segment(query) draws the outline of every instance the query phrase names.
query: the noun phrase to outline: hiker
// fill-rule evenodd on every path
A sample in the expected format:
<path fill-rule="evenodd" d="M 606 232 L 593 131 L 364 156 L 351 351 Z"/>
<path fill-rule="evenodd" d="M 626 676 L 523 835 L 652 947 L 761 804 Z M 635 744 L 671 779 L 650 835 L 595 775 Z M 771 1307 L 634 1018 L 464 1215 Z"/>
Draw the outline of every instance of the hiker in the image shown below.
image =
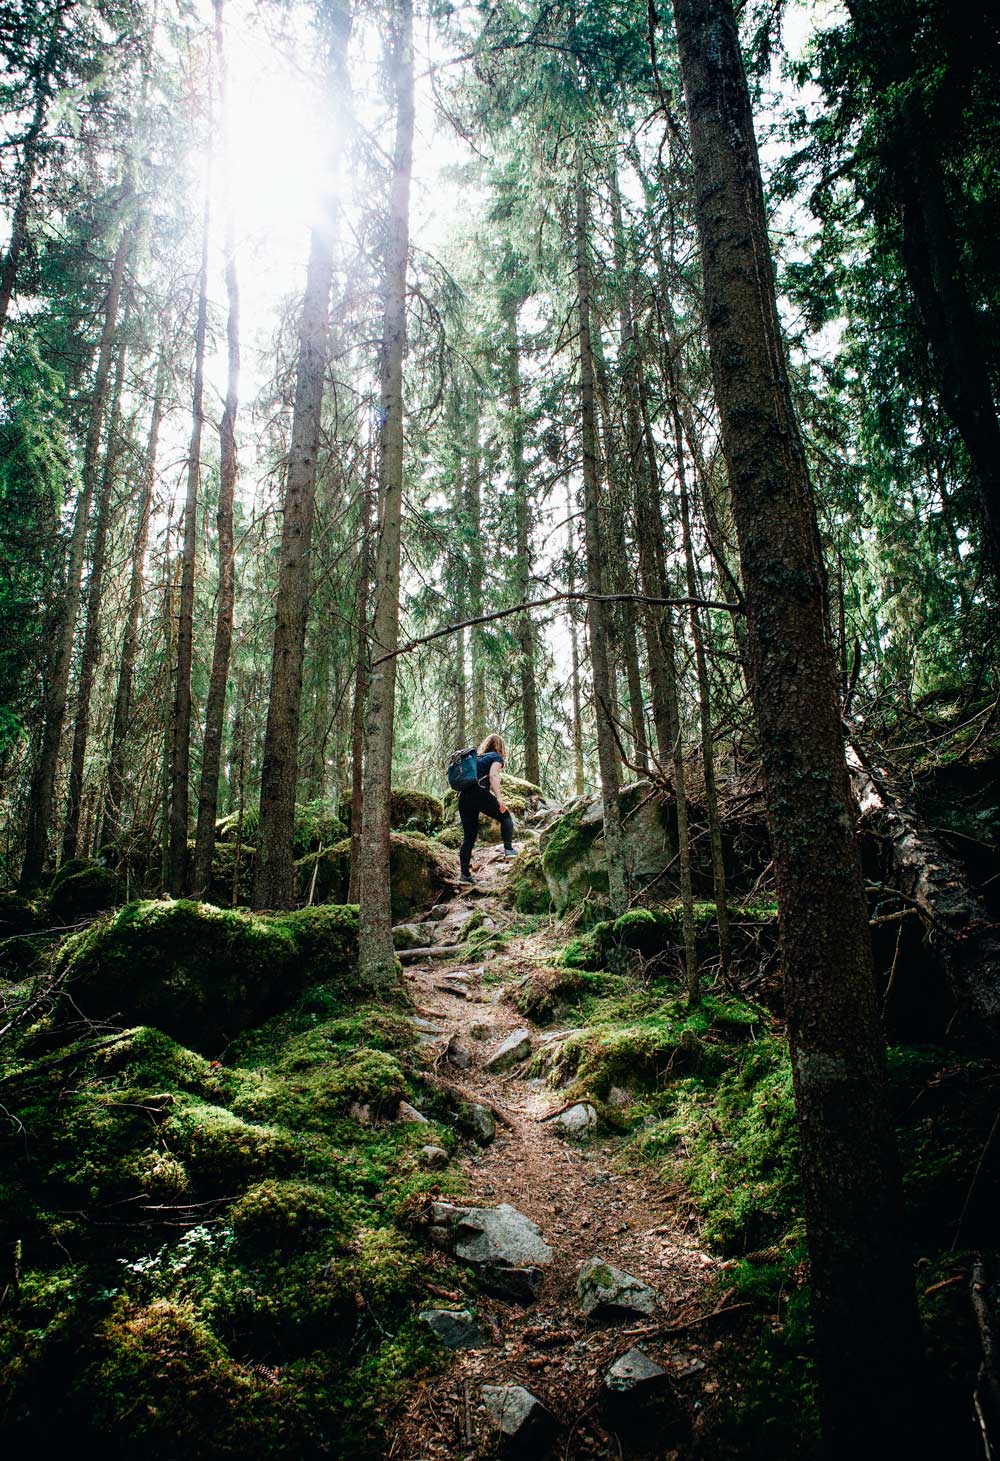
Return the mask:
<path fill-rule="evenodd" d="M 464 834 L 460 850 L 460 883 L 474 883 L 470 863 L 479 828 L 479 815 L 483 813 L 499 822 L 503 843 L 504 856 L 512 859 L 516 854 L 513 841 L 514 828 L 513 819 L 503 799 L 501 787 L 501 770 L 505 764 L 506 750 L 503 738 L 497 732 L 486 736 L 477 750 L 476 782 L 459 792 L 458 808 Z"/>

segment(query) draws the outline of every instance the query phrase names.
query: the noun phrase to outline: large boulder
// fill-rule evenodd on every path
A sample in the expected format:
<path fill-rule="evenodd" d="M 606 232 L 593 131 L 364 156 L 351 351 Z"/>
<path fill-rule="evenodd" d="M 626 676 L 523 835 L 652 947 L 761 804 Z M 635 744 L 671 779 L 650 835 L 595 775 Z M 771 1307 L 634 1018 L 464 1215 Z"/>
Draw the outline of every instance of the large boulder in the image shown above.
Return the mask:
<path fill-rule="evenodd" d="M 440 829 L 444 821 L 444 806 L 441 800 L 435 796 L 417 790 L 393 788 L 390 797 L 390 825 L 395 830 L 419 832 L 428 836 Z"/>
<path fill-rule="evenodd" d="M 517 831 L 523 823 L 531 820 L 546 803 L 540 788 L 533 783 L 503 772 L 501 776 L 501 784 L 505 803 L 510 811 Z M 444 799 L 443 806 L 445 819 L 448 824 L 438 837 L 444 846 L 457 847 L 463 838 L 458 818 L 458 793 L 449 790 Z M 497 844 L 500 840 L 499 824 L 489 817 L 481 816 L 478 842 L 489 845 Z"/>
<path fill-rule="evenodd" d="M 212 1051 L 227 1039 L 291 1004 L 308 980 L 353 980 L 357 961 L 357 909 L 345 907 L 314 908 L 273 917 L 253 916 L 186 900 L 133 902 L 66 941 L 57 957 L 56 973 L 65 977 L 74 1007 L 93 1020 L 115 1020 L 128 1025 L 151 1025 L 198 1051 Z"/>
<path fill-rule="evenodd" d="M 48 905 L 52 919 L 58 923 L 68 923 L 92 916 L 112 908 L 121 901 L 123 890 L 116 872 L 93 861 L 72 859 L 64 862 L 52 880 L 48 892 Z"/>
<path fill-rule="evenodd" d="M 548 882 L 543 871 L 540 848 L 536 842 L 530 841 L 524 844 L 508 870 L 502 895 L 504 901 L 521 913 L 547 913 L 552 905 Z"/>
<path fill-rule="evenodd" d="M 391 910 L 394 921 L 400 923 L 427 909 L 456 883 L 458 872 L 457 858 L 436 841 L 415 833 L 391 832 L 389 876 L 391 892 Z M 326 851 L 309 855 L 298 863 L 300 887 L 307 889 L 312 885 L 315 902 L 343 902 L 348 894 L 350 878 L 350 839 L 344 839 Z"/>
<path fill-rule="evenodd" d="M 436 1201 L 430 1211 L 432 1241 L 475 1269 L 485 1287 L 499 1296 L 525 1301 L 535 1300 L 541 1288 L 544 1268 L 551 1263 L 553 1255 L 538 1226 L 512 1206 L 502 1203 L 495 1208 L 463 1207 Z"/>
<path fill-rule="evenodd" d="M 591 897 L 604 897 L 609 889 L 604 839 L 604 804 L 598 796 L 577 802 L 547 826 L 540 836 L 541 865 L 555 909 L 560 913 Z M 621 793 L 624 853 L 629 881 L 640 886 L 659 877 L 675 857 L 677 848 L 676 819 L 673 803 L 654 793 L 651 783 L 642 780 L 624 788 Z"/>

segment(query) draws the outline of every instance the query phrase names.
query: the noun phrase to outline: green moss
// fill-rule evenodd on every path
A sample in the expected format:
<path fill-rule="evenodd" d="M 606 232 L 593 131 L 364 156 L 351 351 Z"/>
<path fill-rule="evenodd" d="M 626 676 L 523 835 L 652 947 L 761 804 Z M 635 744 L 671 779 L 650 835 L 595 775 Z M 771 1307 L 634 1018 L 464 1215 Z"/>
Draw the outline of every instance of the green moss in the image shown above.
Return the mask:
<path fill-rule="evenodd" d="M 519 1010 L 527 1018 L 538 1024 L 546 1024 L 565 1013 L 569 1005 L 575 1002 L 584 986 L 582 978 L 575 970 L 556 968 L 539 968 L 531 971 L 517 991 L 516 1002 Z"/>
<path fill-rule="evenodd" d="M 544 835 L 541 854 L 543 868 L 551 877 L 560 878 L 571 872 L 575 864 L 588 856 L 594 843 L 603 830 L 600 822 L 583 825 L 581 821 L 588 807 L 582 806 L 569 811 L 552 823 Z"/>
<path fill-rule="evenodd" d="M 419 832 L 428 835 L 435 833 L 442 825 L 444 818 L 444 806 L 440 798 L 415 790 L 393 788 L 390 797 L 390 824 L 393 829 Z"/>
<path fill-rule="evenodd" d="M 301 977 L 306 982 L 324 982 L 350 988 L 357 965 L 358 943 L 358 909 L 356 905 L 338 904 L 319 904 L 284 914 L 271 915 L 269 925 L 291 939 L 298 960 Z"/>
<path fill-rule="evenodd" d="M 390 840 L 390 866 L 391 910 L 394 921 L 401 922 L 431 906 L 457 876 L 457 862 L 437 841 L 415 833 L 392 832 Z M 346 899 L 350 876 L 350 840 L 346 839 L 319 856 L 315 890 L 316 898 L 325 902 Z M 307 887 L 311 877 L 312 865 L 308 857 L 298 864 L 301 884 Z"/>
<path fill-rule="evenodd" d="M 35 900 L 10 892 L 1 892 L 0 897 L 0 940 L 32 933 L 44 927 L 47 921 L 47 906 L 44 900 Z"/>
<path fill-rule="evenodd" d="M 114 872 L 95 863 L 71 859 L 63 864 L 55 876 L 48 891 L 48 901 L 51 917 L 57 921 L 67 923 L 91 916 L 110 908 L 120 901 L 122 894 L 121 882 Z"/>
<path fill-rule="evenodd" d="M 308 854 L 333 845 L 342 840 L 349 830 L 343 815 L 344 808 L 324 799 L 316 799 L 306 803 L 296 803 L 293 836 L 293 851 L 296 858 L 300 858 Z M 346 809 L 349 818 L 349 802 Z"/>
<path fill-rule="evenodd" d="M 210 904 L 181 901 L 129 903 L 114 916 L 94 924 L 66 942 L 57 960 L 57 973 L 65 977 L 75 1004 L 91 1019 L 121 1019 L 130 1024 L 151 1024 L 197 1049 L 211 1049 L 224 1039 L 292 1001 L 303 980 L 294 938 L 279 922 L 216 908 Z"/>
<path fill-rule="evenodd" d="M 552 905 L 548 884 L 544 875 L 541 854 L 537 845 L 533 842 L 525 844 L 509 868 L 504 893 L 504 901 L 514 906 L 518 911 L 526 913 L 547 913 Z"/>
<path fill-rule="evenodd" d="M 249 1188 L 230 1209 L 229 1220 L 237 1240 L 244 1246 L 282 1255 L 300 1248 L 305 1244 L 343 1238 L 350 1229 L 343 1200 L 326 1188 L 300 1181 L 281 1181 L 270 1178 Z"/>

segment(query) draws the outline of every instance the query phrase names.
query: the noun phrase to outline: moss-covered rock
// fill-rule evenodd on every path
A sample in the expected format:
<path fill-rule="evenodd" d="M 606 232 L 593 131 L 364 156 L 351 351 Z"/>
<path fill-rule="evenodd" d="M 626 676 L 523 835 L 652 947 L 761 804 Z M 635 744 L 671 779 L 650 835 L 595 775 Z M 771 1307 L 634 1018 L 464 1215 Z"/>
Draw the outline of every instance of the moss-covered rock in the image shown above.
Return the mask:
<path fill-rule="evenodd" d="M 555 1018 L 563 1018 L 584 987 L 584 982 L 580 974 L 569 968 L 542 967 L 533 969 L 522 983 L 517 987 L 515 997 L 518 1008 L 522 1014 L 537 1024 L 547 1024 Z"/>
<path fill-rule="evenodd" d="M 309 802 L 296 804 L 293 837 L 293 853 L 298 858 L 332 845 L 342 840 L 349 830 L 350 804 L 343 806 L 324 799 L 318 799 Z"/>
<path fill-rule="evenodd" d="M 391 910 L 394 921 L 402 922 L 431 906 L 445 890 L 453 886 L 458 874 L 457 859 L 437 841 L 416 833 L 392 832 L 390 839 L 390 855 L 389 876 L 391 892 Z M 350 878 L 350 840 L 345 839 L 319 857 L 315 897 L 331 901 L 346 899 Z M 306 866 L 305 862 L 300 864 L 300 873 Z"/>
<path fill-rule="evenodd" d="M 205 892 L 206 900 L 220 907 L 247 906 L 251 901 L 256 849 L 250 842 L 237 843 L 234 839 L 216 840 L 214 847 L 210 880 Z"/>
<path fill-rule="evenodd" d="M 305 1182 L 268 1179 L 249 1188 L 230 1209 L 229 1219 L 236 1237 L 242 1244 L 271 1253 L 283 1254 L 301 1248 L 309 1241 L 343 1237 L 349 1226 L 344 1219 L 344 1204 L 327 1188 Z"/>
<path fill-rule="evenodd" d="M 32 933 L 44 927 L 47 920 L 47 906 L 43 900 L 35 900 L 10 892 L 1 892 L 0 897 L 0 940 Z"/>
<path fill-rule="evenodd" d="M 444 805 L 440 799 L 424 792 L 393 787 L 390 798 L 390 825 L 395 830 L 419 832 L 428 835 L 435 833 L 442 825 L 444 818 Z"/>
<path fill-rule="evenodd" d="M 57 958 L 57 973 L 65 977 L 73 1002 L 90 1018 L 134 1024 L 151 1024 L 196 1049 L 211 1050 L 223 1040 L 292 1002 L 304 980 L 292 934 L 278 922 L 219 909 L 209 904 L 180 900 L 134 902 L 68 940 Z"/>
<path fill-rule="evenodd" d="M 67 923 L 90 917 L 114 907 L 121 899 L 122 887 L 119 879 L 113 871 L 91 861 L 72 859 L 62 865 L 53 879 L 48 891 L 49 914 L 57 921 Z"/>
<path fill-rule="evenodd" d="M 572 903 L 608 893 L 608 882 L 603 837 L 603 820 L 594 816 L 589 805 L 585 803 L 572 808 L 554 821 L 542 833 L 539 844 L 541 866 L 555 910 L 562 914 Z"/>
<path fill-rule="evenodd" d="M 595 796 L 572 807 L 547 827 L 540 840 L 542 866 L 556 910 L 561 912 L 586 900 L 603 897 L 609 890 L 603 832 L 603 803 Z M 672 803 L 655 794 L 649 782 L 636 782 L 622 789 L 621 802 L 624 855 L 630 881 L 637 887 L 660 878 L 676 854 L 676 820 Z"/>
<path fill-rule="evenodd" d="M 551 904 L 549 886 L 542 867 L 541 855 L 538 845 L 533 842 L 526 842 L 509 868 L 503 894 L 504 901 L 520 912 L 529 913 L 544 913 L 549 911 Z"/>

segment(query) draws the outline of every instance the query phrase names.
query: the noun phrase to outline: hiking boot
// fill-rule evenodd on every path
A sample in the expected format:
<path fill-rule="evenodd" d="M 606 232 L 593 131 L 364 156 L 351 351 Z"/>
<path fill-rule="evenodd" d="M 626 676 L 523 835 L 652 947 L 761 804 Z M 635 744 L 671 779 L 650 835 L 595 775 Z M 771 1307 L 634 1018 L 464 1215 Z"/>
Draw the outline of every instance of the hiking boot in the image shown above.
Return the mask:
<path fill-rule="evenodd" d="M 461 868 L 458 881 L 460 885 L 475 885 L 475 880 L 470 870 Z"/>
<path fill-rule="evenodd" d="M 518 855 L 519 849 L 513 846 L 504 846 L 503 851 L 503 855 L 505 859 L 513 859 Z"/>

